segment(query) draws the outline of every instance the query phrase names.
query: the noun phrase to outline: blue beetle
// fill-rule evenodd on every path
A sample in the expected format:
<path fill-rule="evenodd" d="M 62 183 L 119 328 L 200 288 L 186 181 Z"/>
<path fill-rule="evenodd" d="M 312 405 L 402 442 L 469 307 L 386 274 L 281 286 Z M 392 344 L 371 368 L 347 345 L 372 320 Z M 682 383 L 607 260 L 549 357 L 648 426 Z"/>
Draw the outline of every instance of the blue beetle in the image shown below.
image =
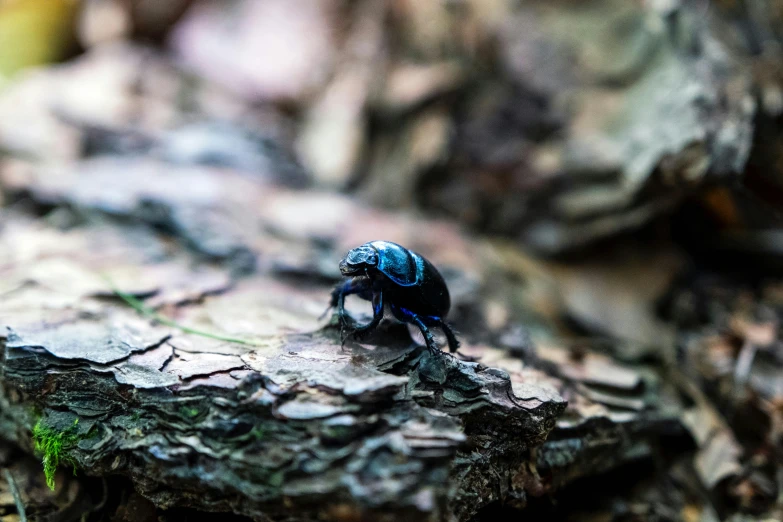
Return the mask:
<path fill-rule="evenodd" d="M 346 325 L 345 296 L 353 294 L 373 303 L 373 318 L 368 324 L 354 328 L 349 334 L 359 339 L 377 327 L 384 315 L 384 308 L 388 307 L 398 320 L 415 325 L 422 332 L 428 348 L 433 352 L 441 353 L 430 330 L 433 327 L 439 327 L 446 336 L 450 352 L 456 352 L 459 347 L 459 342 L 450 326 L 444 321 L 450 309 L 450 296 L 444 279 L 435 267 L 424 257 L 395 243 L 384 241 L 371 241 L 351 250 L 339 264 L 341 275 L 352 278 L 339 285 L 333 290 L 329 309 L 336 308 L 342 326 Z"/>

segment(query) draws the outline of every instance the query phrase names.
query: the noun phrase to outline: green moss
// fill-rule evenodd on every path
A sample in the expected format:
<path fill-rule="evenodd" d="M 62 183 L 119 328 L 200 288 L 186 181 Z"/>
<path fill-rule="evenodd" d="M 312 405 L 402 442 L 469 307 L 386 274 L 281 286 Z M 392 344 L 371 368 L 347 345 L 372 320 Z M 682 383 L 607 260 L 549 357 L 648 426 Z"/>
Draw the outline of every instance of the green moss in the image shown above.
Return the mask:
<path fill-rule="evenodd" d="M 277 471 L 269 476 L 268 480 L 268 484 L 277 490 L 281 487 L 284 480 L 284 475 L 282 471 Z"/>
<path fill-rule="evenodd" d="M 179 412 L 182 417 L 189 419 L 194 419 L 200 416 L 203 412 L 199 409 L 195 407 L 182 406 L 179 408 Z"/>
<path fill-rule="evenodd" d="M 250 436 L 256 440 L 261 440 L 265 437 L 265 433 L 264 428 L 260 426 L 257 426 L 253 428 L 254 429 L 250 432 Z"/>
<path fill-rule="evenodd" d="M 47 485 L 53 492 L 55 489 L 55 483 L 54 476 L 57 468 L 61 462 L 72 465 L 74 470 L 75 475 L 76 471 L 75 463 L 68 453 L 68 450 L 72 448 L 78 442 L 79 436 L 74 432 L 79 419 L 75 419 L 73 426 L 63 431 L 58 431 L 43 425 L 41 419 L 37 422 L 33 429 L 32 435 L 36 452 L 42 454 L 42 461 Z"/>

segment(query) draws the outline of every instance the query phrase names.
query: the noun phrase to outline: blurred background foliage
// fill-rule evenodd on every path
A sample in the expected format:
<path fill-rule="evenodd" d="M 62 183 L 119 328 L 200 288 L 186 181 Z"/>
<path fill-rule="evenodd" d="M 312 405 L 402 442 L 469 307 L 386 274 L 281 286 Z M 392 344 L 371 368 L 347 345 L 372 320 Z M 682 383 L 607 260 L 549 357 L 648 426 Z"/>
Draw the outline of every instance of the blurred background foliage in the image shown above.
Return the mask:
<path fill-rule="evenodd" d="M 709 190 L 712 185 L 752 186 L 756 193 L 779 204 L 780 162 L 774 160 L 781 109 L 781 3 L 776 1 L 624 0 L 555 1 L 467 0 L 416 2 L 405 0 L 246 1 L 56 0 L 4 0 L 0 6 L 0 74 L 13 81 L 3 98 L 15 100 L 12 120 L 28 117 L 13 94 L 36 89 L 14 89 L 35 75 L 29 67 L 69 59 L 65 67 L 52 69 L 52 90 L 80 71 L 78 100 L 49 101 L 73 122 L 105 125 L 108 98 L 116 110 L 133 93 L 159 98 L 155 117 L 136 106 L 112 124 L 116 132 L 140 135 L 179 128 L 195 121 L 216 122 L 281 143 L 312 183 L 322 188 L 352 191 L 373 204 L 397 208 L 415 208 L 456 219 L 475 229 L 507 236 L 542 254 L 565 254 L 670 214 L 693 196 L 707 220 L 751 219 L 735 196 Z M 6 149 L 21 148 L 42 158 L 50 154 L 46 135 L 29 131 L 31 142 L 12 136 L 0 143 Z"/>
<path fill-rule="evenodd" d="M 67 57 L 74 52 L 76 43 L 75 24 L 79 0 L 4 0 L 0 4 L 0 76 L 8 77 L 24 68 L 58 61 Z"/>

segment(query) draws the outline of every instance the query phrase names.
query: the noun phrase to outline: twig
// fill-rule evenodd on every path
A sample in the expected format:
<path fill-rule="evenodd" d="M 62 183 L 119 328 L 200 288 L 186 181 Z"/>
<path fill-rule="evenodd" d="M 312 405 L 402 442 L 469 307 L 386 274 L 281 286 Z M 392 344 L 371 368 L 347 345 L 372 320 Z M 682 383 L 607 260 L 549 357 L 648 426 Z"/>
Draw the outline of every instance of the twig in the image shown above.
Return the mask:
<path fill-rule="evenodd" d="M 25 508 L 18 489 L 15 481 L 10 471 L 6 468 L 4 471 L 4 475 L 15 503 L 20 522 L 27 522 Z"/>
<path fill-rule="evenodd" d="M 118 289 L 107 276 L 103 276 L 114 294 L 139 313 L 160 323 L 180 330 L 187 333 L 217 340 L 251 346 L 259 346 L 258 344 L 251 341 L 246 340 L 200 330 L 180 324 L 160 314 L 151 308 L 147 306 L 135 297 Z"/>

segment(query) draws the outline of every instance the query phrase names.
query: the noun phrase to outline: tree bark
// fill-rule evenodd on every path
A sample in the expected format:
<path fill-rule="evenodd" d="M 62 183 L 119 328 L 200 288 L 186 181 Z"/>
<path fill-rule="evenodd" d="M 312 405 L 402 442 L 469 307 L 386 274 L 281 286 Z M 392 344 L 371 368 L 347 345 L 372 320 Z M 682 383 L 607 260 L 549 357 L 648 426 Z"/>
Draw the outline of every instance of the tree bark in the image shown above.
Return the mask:
<path fill-rule="evenodd" d="M 555 365 L 540 358 L 527 340 L 516 354 L 497 341 L 499 335 L 479 310 L 492 293 L 510 307 L 520 285 L 498 266 L 497 252 L 448 225 L 371 210 L 331 195 L 291 192 L 221 173 L 190 170 L 187 186 L 157 193 L 141 190 L 151 182 L 140 173 L 126 179 L 119 161 L 98 176 L 116 176 L 127 185 L 107 206 L 107 193 L 94 190 L 97 172 L 84 168 L 55 177 L 18 175 L 8 184 L 10 198 L 28 197 L 56 208 L 68 226 L 46 224 L 25 212 L 5 211 L 2 233 L 4 280 L 0 317 L 5 328 L 0 385 L 0 434 L 32 452 L 34 431 L 66 435 L 60 463 L 72 463 L 81 475 L 127 475 L 140 493 L 162 508 L 182 506 L 211 511 L 231 511 L 263 520 L 466 520 L 495 500 L 519 507 L 574 480 L 650 454 L 658 436 L 680 426 L 637 372 L 590 353 Z M 453 320 L 460 329 L 464 353 L 481 357 L 479 362 L 466 362 L 449 355 L 435 356 L 411 339 L 407 328 L 387 320 L 364 344 L 340 343 L 340 326 L 320 320 L 343 248 L 383 227 L 385 236 L 422 249 L 447 275 L 454 303 Z M 208 255 L 196 238 L 233 237 L 240 250 L 253 253 L 254 274 L 232 269 L 232 257 Z M 202 216 L 198 235 L 164 221 L 184 214 Z M 220 181 L 225 197 L 200 200 L 198 185 Z M 324 216 L 290 214 L 295 200 L 324 210 Z M 328 247 L 314 240 L 325 220 L 336 221 Z M 111 288 L 144 302 L 146 317 L 117 297 Z M 609 390 L 601 396 L 584 387 L 591 379 Z M 261 225 L 236 227 L 230 214 Z M 138 209 L 158 207 L 156 222 Z"/>

